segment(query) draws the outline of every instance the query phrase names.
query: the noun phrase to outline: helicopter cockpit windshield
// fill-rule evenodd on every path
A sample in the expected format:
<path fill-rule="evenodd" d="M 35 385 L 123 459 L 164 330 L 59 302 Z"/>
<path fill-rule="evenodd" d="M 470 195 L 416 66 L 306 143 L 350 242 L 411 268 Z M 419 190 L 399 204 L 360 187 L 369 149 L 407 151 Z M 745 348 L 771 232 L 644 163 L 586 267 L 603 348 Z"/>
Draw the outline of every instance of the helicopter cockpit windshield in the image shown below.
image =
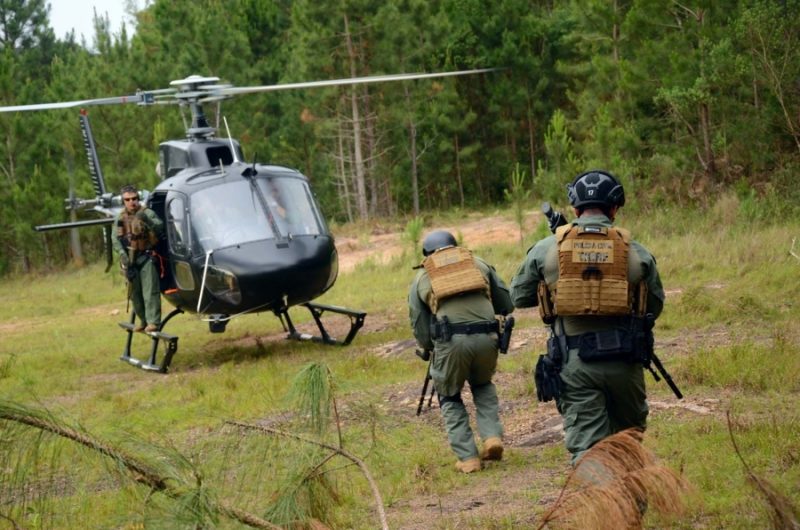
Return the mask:
<path fill-rule="evenodd" d="M 191 224 L 195 239 L 203 252 L 220 248 L 259 240 L 275 238 L 289 238 L 300 235 L 319 235 L 321 231 L 320 217 L 306 183 L 297 178 L 268 178 L 256 177 L 257 186 L 266 204 L 267 212 L 253 187 L 246 181 L 227 183 L 197 191 L 191 196 Z"/>

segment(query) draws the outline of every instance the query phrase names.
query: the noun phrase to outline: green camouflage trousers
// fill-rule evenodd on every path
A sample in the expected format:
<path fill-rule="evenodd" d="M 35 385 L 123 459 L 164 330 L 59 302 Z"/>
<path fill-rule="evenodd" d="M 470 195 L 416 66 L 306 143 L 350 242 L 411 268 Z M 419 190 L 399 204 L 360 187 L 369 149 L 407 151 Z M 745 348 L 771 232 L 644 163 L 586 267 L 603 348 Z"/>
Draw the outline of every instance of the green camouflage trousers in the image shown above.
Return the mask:
<path fill-rule="evenodd" d="M 628 428 L 637 427 L 645 430 L 649 409 L 647 404 L 643 368 L 641 364 L 612 361 L 587 363 L 578 358 L 577 349 L 570 349 L 561 372 L 561 378 L 564 383 L 561 395 L 557 401 L 558 409 L 563 418 L 566 447 L 571 454 L 573 466 L 579 460 L 583 453 L 603 438 Z"/>
<path fill-rule="evenodd" d="M 150 258 L 141 255 L 136 261 L 139 271 L 131 286 L 131 293 L 130 297 L 134 311 L 144 325 L 148 324 L 161 325 L 161 302 L 160 297 L 159 274 L 156 266 Z"/>
<path fill-rule="evenodd" d="M 499 417 L 499 405 L 495 385 L 490 381 L 496 370 L 498 353 L 497 348 L 497 334 L 453 335 L 449 342 L 435 342 L 435 354 L 431 368 L 431 376 L 439 396 L 444 423 L 452 450 L 461 461 L 479 456 L 468 414 L 460 395 L 466 381 L 470 384 L 476 411 L 476 422 L 482 440 L 492 437 L 502 437 L 502 427 Z"/>

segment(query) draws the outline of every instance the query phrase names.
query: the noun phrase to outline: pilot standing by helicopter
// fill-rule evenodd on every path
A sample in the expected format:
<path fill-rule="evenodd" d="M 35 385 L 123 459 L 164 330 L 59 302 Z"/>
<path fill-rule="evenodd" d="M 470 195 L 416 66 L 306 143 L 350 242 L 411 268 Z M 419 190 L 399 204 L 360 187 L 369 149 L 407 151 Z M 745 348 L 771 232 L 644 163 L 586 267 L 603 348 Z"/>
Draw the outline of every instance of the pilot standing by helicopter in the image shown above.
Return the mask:
<path fill-rule="evenodd" d="M 116 237 L 112 238 L 112 244 L 115 251 L 120 257 L 121 268 L 128 281 L 128 297 L 132 301 L 135 314 L 140 319 L 140 323 L 134 327 L 134 331 L 148 333 L 158 331 L 161 325 L 161 306 L 159 280 L 160 274 L 156 262 L 158 255 L 155 251 L 155 247 L 164 234 L 164 224 L 155 212 L 140 203 L 140 196 L 137 189 L 131 185 L 126 185 L 120 190 L 124 208 L 115 220 Z"/>

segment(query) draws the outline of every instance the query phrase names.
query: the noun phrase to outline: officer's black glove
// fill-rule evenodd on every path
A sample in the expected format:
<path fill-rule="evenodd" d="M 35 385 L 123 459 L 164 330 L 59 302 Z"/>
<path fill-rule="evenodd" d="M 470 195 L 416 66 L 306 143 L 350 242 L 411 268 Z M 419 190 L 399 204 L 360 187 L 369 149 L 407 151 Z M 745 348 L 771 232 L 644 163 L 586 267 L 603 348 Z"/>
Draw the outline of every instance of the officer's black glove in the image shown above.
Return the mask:
<path fill-rule="evenodd" d="M 135 266 L 130 266 L 125 269 L 125 274 L 128 281 L 132 281 L 135 280 L 138 274 L 138 268 L 137 270 Z"/>

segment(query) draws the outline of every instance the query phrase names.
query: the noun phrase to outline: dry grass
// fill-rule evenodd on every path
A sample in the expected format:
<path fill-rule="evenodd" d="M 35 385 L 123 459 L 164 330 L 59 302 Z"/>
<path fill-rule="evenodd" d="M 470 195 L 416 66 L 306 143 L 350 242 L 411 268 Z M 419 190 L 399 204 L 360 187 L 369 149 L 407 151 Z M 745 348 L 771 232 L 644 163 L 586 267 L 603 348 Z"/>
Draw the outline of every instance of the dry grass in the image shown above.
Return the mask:
<path fill-rule="evenodd" d="M 754 473 L 742 456 L 733 433 L 733 429 L 730 411 L 726 413 L 728 430 L 734 450 L 745 470 L 747 481 L 753 488 L 761 494 L 769 509 L 770 522 L 775 530 L 800 530 L 800 523 L 799 518 L 800 510 L 793 504 L 791 500 L 779 491 L 766 480 Z"/>
<path fill-rule="evenodd" d="M 630 429 L 611 436 L 599 442 L 586 453 L 569 476 L 560 496 L 544 516 L 538 528 L 581 529 L 628 529 L 641 528 L 644 513 L 649 510 L 666 517 L 681 516 L 685 511 L 685 498 L 690 489 L 688 483 L 680 476 L 670 469 L 658 464 L 653 454 L 641 445 L 643 435 L 641 431 Z"/>

